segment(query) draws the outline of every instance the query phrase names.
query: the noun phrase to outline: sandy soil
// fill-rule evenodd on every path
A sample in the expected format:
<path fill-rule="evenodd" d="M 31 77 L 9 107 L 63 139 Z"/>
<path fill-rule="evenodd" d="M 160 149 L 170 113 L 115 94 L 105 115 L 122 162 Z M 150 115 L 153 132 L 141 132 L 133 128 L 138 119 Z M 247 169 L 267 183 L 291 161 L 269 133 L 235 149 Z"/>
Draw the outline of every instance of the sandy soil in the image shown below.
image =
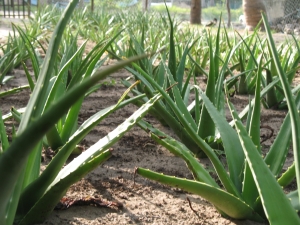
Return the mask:
<path fill-rule="evenodd" d="M 144 131 L 136 126 L 130 131 L 113 147 L 113 157 L 78 182 L 71 186 L 66 196 L 72 198 L 97 197 L 108 203 L 106 207 L 84 206 L 74 206 L 66 210 L 55 210 L 43 224 L 116 224 L 208 224 L 253 225 L 258 223 L 251 221 L 245 221 L 233 220 L 221 217 L 210 203 L 198 196 L 194 195 L 147 180 L 141 177 L 136 177 L 134 186 L 134 167 L 142 167 L 151 169 L 165 174 L 188 178 L 193 178 L 182 159 L 171 155 L 167 150 L 153 142 Z M 80 123 L 98 111 L 116 103 L 125 90 L 120 80 L 131 75 L 127 71 L 121 70 L 109 77 L 99 90 L 94 93 L 85 100 L 80 115 Z M 126 118 L 133 113 L 136 107 L 130 106 L 118 111 L 98 125 L 85 139 L 82 143 L 86 148 L 91 145 L 112 130 Z M 264 150 L 268 148 L 277 134 L 280 125 L 287 111 L 262 110 L 262 119 L 261 124 L 270 126 L 275 131 L 272 137 L 263 143 Z M 18 108 L 26 106 L 30 94 L 28 90 L 17 94 L 0 99 L 0 108 L 3 114 L 7 113 L 12 106 Z M 17 69 L 13 71 L 15 78 L 0 88 L 0 92 L 24 84 L 25 80 L 24 72 Z M 232 100 L 238 110 L 242 110 L 248 103 L 248 97 L 235 95 Z M 157 121 L 148 115 L 145 120 L 173 135 L 169 129 L 161 126 Z M 201 162 L 209 168 L 211 164 L 204 158 Z M 197 211 L 197 214 L 192 211 L 186 197 L 190 199 L 193 209 Z M 268 129 L 262 129 L 262 136 L 270 133 Z M 291 151 L 289 162 L 293 159 Z M 114 81 L 115 85 L 106 85 Z M 12 126 L 9 121 L 6 126 Z"/>

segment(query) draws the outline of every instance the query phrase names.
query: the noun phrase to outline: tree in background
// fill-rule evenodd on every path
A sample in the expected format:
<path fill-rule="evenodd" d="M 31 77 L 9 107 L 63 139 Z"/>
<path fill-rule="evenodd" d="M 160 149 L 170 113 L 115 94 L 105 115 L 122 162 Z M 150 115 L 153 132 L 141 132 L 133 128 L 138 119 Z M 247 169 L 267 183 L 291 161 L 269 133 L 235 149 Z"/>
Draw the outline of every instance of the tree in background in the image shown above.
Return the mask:
<path fill-rule="evenodd" d="M 151 7 L 151 0 L 143 0 L 142 7 L 143 11 L 149 11 Z"/>
<path fill-rule="evenodd" d="M 246 28 L 246 29 L 251 30 L 252 30 L 257 26 L 261 19 L 262 18 L 261 13 L 266 11 L 265 4 L 264 6 L 263 0 L 243 0 L 243 10 L 245 18 Z"/>
<path fill-rule="evenodd" d="M 193 24 L 201 24 L 201 0 L 191 0 L 190 18 L 190 23 Z"/>
<path fill-rule="evenodd" d="M 228 19 L 227 26 L 229 28 L 231 24 L 231 20 L 230 5 L 230 0 L 226 0 L 226 6 L 228 15 Z"/>

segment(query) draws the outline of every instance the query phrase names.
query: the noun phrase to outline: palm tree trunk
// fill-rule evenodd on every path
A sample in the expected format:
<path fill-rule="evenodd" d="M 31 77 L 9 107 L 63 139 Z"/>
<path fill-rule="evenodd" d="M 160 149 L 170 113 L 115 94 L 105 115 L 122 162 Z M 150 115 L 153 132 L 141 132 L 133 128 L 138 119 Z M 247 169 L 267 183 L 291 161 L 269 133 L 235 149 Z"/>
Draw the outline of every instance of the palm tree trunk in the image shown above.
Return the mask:
<path fill-rule="evenodd" d="M 151 0 L 143 0 L 143 4 L 142 5 L 143 11 L 150 11 L 151 5 Z"/>
<path fill-rule="evenodd" d="M 246 29 L 251 30 L 253 30 L 258 24 L 262 17 L 261 14 L 262 12 L 266 12 L 266 10 L 263 0 L 243 0 L 243 10 L 245 18 L 246 28 Z M 261 25 L 262 29 L 263 27 L 263 22 Z"/>
<path fill-rule="evenodd" d="M 231 24 L 231 19 L 230 4 L 230 0 L 226 0 L 226 6 L 228 15 L 228 19 L 227 26 L 229 28 Z"/>
<path fill-rule="evenodd" d="M 201 24 L 201 0 L 193 0 L 191 1 L 190 18 L 190 23 L 193 24 Z"/>

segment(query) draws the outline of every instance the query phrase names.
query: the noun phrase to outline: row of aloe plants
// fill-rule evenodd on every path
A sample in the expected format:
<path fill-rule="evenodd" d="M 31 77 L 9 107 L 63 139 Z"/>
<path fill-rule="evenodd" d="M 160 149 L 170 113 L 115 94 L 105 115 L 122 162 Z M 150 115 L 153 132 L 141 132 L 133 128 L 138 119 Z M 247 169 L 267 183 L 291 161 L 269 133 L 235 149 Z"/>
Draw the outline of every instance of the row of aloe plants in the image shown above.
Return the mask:
<path fill-rule="evenodd" d="M 137 168 L 136 173 L 144 177 L 199 195 L 212 203 L 223 216 L 239 219 L 249 219 L 261 222 L 267 221 L 271 224 L 300 224 L 300 220 L 297 212 L 299 208 L 299 185 L 297 190 L 286 194 L 282 189 L 294 180 L 299 184 L 299 131 L 300 125 L 298 109 L 300 97 L 296 89 L 291 89 L 291 82 L 298 68 L 300 47 L 295 39 L 296 51 L 289 49 L 297 55 L 292 62 L 286 62 L 291 58 L 287 50 L 282 58 L 282 47 L 277 48 L 274 43 L 266 17 L 263 17 L 268 39 L 261 41 L 258 36 L 253 44 L 253 35 L 248 36 L 229 48 L 224 58 L 221 57 L 220 34 L 220 26 L 213 39 L 211 33 L 207 33 L 208 59 L 208 71 L 201 67 L 189 52 L 196 43 L 191 43 L 184 48 L 180 57 L 176 60 L 176 50 L 171 19 L 171 25 L 169 45 L 169 58 L 163 55 L 157 70 L 153 69 L 153 59 L 140 61 L 126 68 L 134 75 L 135 79 L 141 80 L 144 85 L 137 88 L 133 91 L 137 96 L 145 92 L 149 98 L 158 92 L 165 98 L 154 105 L 150 112 L 173 129 L 181 141 L 176 140 L 144 121 L 140 121 L 138 125 L 151 135 L 154 140 L 185 161 L 195 180 L 189 180 L 161 174 L 142 168 Z M 271 97 L 276 97 L 277 103 L 285 98 L 289 111 L 275 140 L 267 154 L 263 159 L 260 144 L 260 120 L 261 102 L 265 102 L 264 97 L 269 101 Z M 240 86 L 242 81 L 251 85 L 254 98 L 239 116 L 229 99 L 229 89 L 236 85 Z M 189 57 L 208 78 L 206 90 L 201 90 L 194 76 L 189 72 L 185 81 L 184 78 L 186 57 Z M 218 184 L 196 158 L 200 154 L 209 158 L 222 185 Z M 290 147 L 291 139 L 293 144 L 294 163 L 286 172 L 282 170 Z M 227 122 L 225 115 L 225 98 L 232 116 L 232 122 Z M 187 102 L 190 89 L 195 91 L 195 100 L 190 106 Z M 226 157 L 226 167 L 219 158 L 216 150 L 223 150 Z M 141 44 L 135 46 L 138 52 L 146 51 Z M 232 67 L 241 70 L 239 74 L 233 75 Z M 230 66 L 234 57 L 238 59 L 237 65 Z M 165 91 L 169 85 L 173 87 L 169 95 Z M 248 51 L 249 58 L 245 61 L 245 51 Z M 241 122 L 246 117 L 246 126 Z M 194 77 L 194 85 L 189 86 Z M 210 142 L 210 140 L 218 140 L 218 143 Z M 214 39 L 216 45 L 211 45 Z M 148 99 L 145 98 L 136 105 Z M 242 44 L 246 49 L 241 49 Z M 235 89 L 241 90 L 242 86 Z M 128 86 L 127 82 L 123 83 Z"/>
<path fill-rule="evenodd" d="M 67 33 L 73 32 L 84 38 L 97 42 L 102 39 L 114 36 L 122 30 L 125 30 L 116 39 L 112 49 L 119 57 L 128 57 L 137 53 L 136 43 L 140 44 L 144 50 L 151 51 L 168 46 L 168 34 L 170 27 L 166 17 L 156 13 L 152 14 L 143 14 L 140 12 L 122 12 L 118 13 L 101 10 L 91 14 L 86 7 L 84 10 L 75 10 L 71 18 L 68 28 Z M 187 44 L 191 42 L 195 42 L 188 53 L 193 57 L 187 59 L 185 67 L 197 74 L 207 76 L 207 67 L 209 67 L 209 45 L 207 37 L 209 31 L 192 27 L 185 28 L 176 20 L 173 27 L 174 38 L 176 45 L 175 51 L 177 56 L 181 57 Z M 243 94 L 253 94 L 255 83 L 254 74 L 252 70 L 256 70 L 257 64 L 255 58 L 266 49 L 266 39 L 259 38 L 258 33 L 253 33 L 249 38 L 244 37 L 245 43 L 239 45 L 229 62 L 232 71 L 245 72 L 236 86 L 237 92 Z M 60 14 L 60 9 L 47 7 L 43 10 L 37 12 L 31 20 L 29 25 L 26 30 L 26 35 L 35 39 L 36 44 L 39 48 L 47 39 L 51 30 L 57 22 L 58 15 Z M 3 52 L 9 52 L 8 56 L 15 56 L 22 55 L 15 63 L 6 69 L 3 65 L 9 65 L 15 61 L 7 57 L 2 57 L 0 61 L 0 70 L 2 71 L 0 79 L 1 84 L 8 70 L 19 65 L 21 60 L 28 56 L 24 54 L 23 47 L 9 41 L 8 44 L 1 46 Z M 285 71 L 289 73 L 289 80 L 292 80 L 298 65 L 299 57 L 299 53 L 290 44 L 283 44 L 277 48 L 280 56 L 285 63 L 284 67 Z M 225 60 L 226 56 L 229 52 L 228 46 L 237 46 L 240 37 L 237 34 L 230 38 L 226 30 L 220 34 L 219 41 L 220 63 Z M 276 76 L 274 69 L 274 62 L 269 54 L 265 53 L 263 59 L 263 66 L 269 68 L 266 73 L 263 84 L 265 86 L 272 81 L 272 77 Z M 276 96 L 269 96 L 264 106 L 271 107 L 278 105 L 283 100 L 282 92 L 282 88 L 277 87 L 274 92 Z M 211 44 L 215 48 L 215 35 L 211 35 Z M 14 38 L 10 38 L 15 41 L 20 39 Z M 194 61 L 198 62 L 196 67 Z M 14 51 L 10 51 L 13 47 Z"/>
<path fill-rule="evenodd" d="M 18 32 L 18 37 L 22 42 L 27 56 L 33 67 L 33 78 L 29 72 L 26 63 L 23 64 L 32 93 L 29 102 L 21 115 L 19 110 L 13 110 L 12 115 L 20 120 L 19 126 L 13 129 L 13 139 L 10 143 L 7 135 L 3 118 L 9 119 L 10 115 L 0 116 L 0 135 L 1 139 L 0 164 L 0 176 L 2 183 L 1 187 L 0 220 L 0 224 L 31 224 L 43 221 L 63 196 L 69 187 L 90 171 L 106 160 L 111 156 L 110 146 L 117 141 L 144 116 L 154 103 L 161 98 L 160 94 L 155 95 L 150 101 L 142 106 L 131 116 L 106 136 L 102 138 L 62 169 L 69 155 L 76 149 L 78 143 L 101 121 L 113 112 L 130 103 L 133 99 L 125 100 L 127 90 L 116 104 L 100 111 L 88 119 L 78 128 L 77 121 L 80 108 L 85 97 L 98 87 L 97 82 L 117 70 L 139 59 L 147 57 L 147 55 L 139 56 L 123 61 L 100 71 L 96 70 L 104 62 L 103 55 L 112 42 L 118 35 L 113 36 L 109 39 L 100 40 L 93 50 L 83 57 L 86 42 L 77 48 L 77 38 L 71 35 L 68 39 L 62 39 L 69 19 L 76 6 L 78 1 L 74 0 L 70 2 L 68 6 L 61 16 L 49 42 L 45 58 L 41 58 L 35 50 L 34 42 L 22 29 L 15 27 Z M 43 146 L 51 146 L 57 153 L 44 171 L 40 175 L 40 163 Z"/>
<path fill-rule="evenodd" d="M 278 217 L 288 215 L 292 223 L 299 223 L 298 218 L 293 209 L 299 209 L 298 192 L 289 193 L 288 197 L 292 198 L 292 206 L 286 201 L 287 197 L 278 190 L 278 183 L 285 187 L 295 176 L 298 161 L 274 183 L 274 175 L 278 177 L 285 160 L 292 133 L 295 134 L 288 117 L 276 140 L 287 140 L 274 142 L 267 157 L 263 160 L 258 160 L 255 152 L 250 157 L 249 148 L 259 154 L 259 112 L 260 102 L 273 96 L 279 96 L 276 104 L 286 98 L 289 108 L 292 100 L 285 93 L 297 69 L 299 57 L 297 52 L 291 57 L 292 47 L 285 49 L 281 47 L 276 49 L 270 38 L 261 41 L 256 33 L 239 40 L 235 37 L 234 41 L 229 37 L 226 30 L 222 34 L 220 26 L 215 36 L 209 31 L 198 33 L 200 37 L 192 36 L 186 38 L 184 31 L 178 30 L 178 24 L 174 25 L 171 19 L 162 18 L 162 24 L 171 28 L 159 34 L 147 24 L 150 15 L 138 15 L 139 23 L 127 23 L 126 27 L 116 24 L 117 28 L 103 34 L 103 39 L 83 61 L 84 44 L 78 49 L 76 45 L 77 36 L 68 35 L 59 49 L 59 41 L 50 41 L 48 51 L 41 70 L 39 69 L 41 59 L 36 53 L 31 41 L 25 33 L 18 29 L 22 41 L 34 66 L 36 85 L 27 71 L 27 75 L 33 94 L 22 118 L 17 137 L 10 145 L 7 140 L 3 123 L 1 127 L 2 151 L 1 157 L 4 169 L 7 155 L 12 154 L 14 146 L 18 146 L 21 133 L 28 134 L 26 128 L 31 122 L 36 130 L 40 125 L 32 122 L 32 118 L 38 118 L 47 124 L 36 141 L 38 147 L 29 146 L 27 151 L 33 150 L 27 162 L 18 163 L 18 169 L 25 167 L 23 174 L 12 172 L 14 179 L 21 176 L 13 194 L 7 192 L 8 187 L 3 193 L 6 197 L 1 209 L 3 223 L 11 224 L 13 220 L 25 224 L 43 220 L 70 185 L 108 157 L 100 157 L 104 151 L 109 154 L 105 149 L 112 144 L 134 124 L 126 122 L 132 120 L 151 134 L 152 138 L 175 154 L 180 156 L 186 161 L 196 180 L 190 182 L 168 177 L 138 168 L 137 173 L 198 194 L 212 202 L 222 215 L 240 219 L 268 220 L 273 224 L 282 224 Z M 96 114 L 77 129 L 76 123 L 83 98 L 96 88 L 91 85 L 83 91 L 76 101 L 69 102 L 64 111 L 49 123 L 50 112 L 55 111 L 61 95 L 65 93 L 68 98 L 79 83 L 83 85 L 91 80 L 102 77 L 126 64 L 128 69 L 141 84 L 136 83 L 137 87 L 133 88 L 131 83 L 122 82 L 137 96 L 131 100 L 120 103 Z M 60 170 L 67 157 L 89 130 L 108 114 L 128 103 L 134 103 L 142 108 L 135 115 L 124 122 L 120 129 L 113 131 L 114 138 L 109 143 L 103 138 L 75 161 L 61 171 Z M 241 132 L 237 134 L 232 127 L 233 123 L 227 123 L 224 118 L 225 90 L 235 88 L 240 91 L 245 82 L 247 91 L 254 91 L 256 97 L 249 106 L 239 116 L 243 118 L 248 115 L 246 131 L 238 121 L 237 115 L 233 113 L 235 125 Z M 101 65 L 101 58 L 106 50 L 115 58 L 126 58 L 158 49 L 168 49 L 133 63 L 127 62 L 102 73 L 95 72 L 96 67 Z M 183 143 L 181 143 L 153 128 L 144 121 L 137 122 L 148 110 L 161 122 L 171 127 Z M 58 154 L 44 172 L 39 176 L 39 158 L 42 147 L 46 144 L 57 150 Z M 199 157 L 205 156 L 210 159 L 226 191 L 221 188 L 195 158 L 194 154 Z M 63 36 L 63 29 L 69 35 L 75 28 L 70 26 L 71 30 L 66 29 L 66 18 L 70 16 L 71 8 L 60 18 L 64 26 L 55 30 L 54 35 Z M 195 75 L 196 69 L 209 78 L 205 93 L 199 88 Z M 225 151 L 230 175 L 218 158 L 215 149 Z M 272 194 L 279 197 L 274 200 L 266 190 L 269 185 L 275 186 Z M 285 210 L 279 215 L 276 206 L 277 202 L 285 204 Z M 203 57 L 198 58 L 195 52 L 207 45 Z M 267 177 L 268 185 L 262 184 L 260 174 L 269 173 Z M 282 75 L 288 76 L 288 84 L 278 82 Z M 191 90 L 195 92 L 195 100 L 189 104 Z M 124 13 L 115 17 L 124 23 Z M 120 35 L 119 27 L 128 30 Z M 155 103 L 160 97 L 157 91 L 165 98 Z M 9 174 L 5 168 L 1 177 Z M 280 55 L 282 64 L 275 58 Z M 238 75 L 234 75 L 234 70 L 241 71 Z M 195 29 L 186 31 L 191 35 Z M 271 169 L 267 170 L 265 164 L 269 165 Z M 60 189 L 59 194 L 55 192 L 56 188 Z M 47 210 L 42 209 L 46 202 Z M 253 138 L 249 140 L 247 132 Z M 253 166 L 254 161 L 260 165 Z M 7 186 L 17 183 L 9 182 Z M 264 50 L 267 45 L 270 51 Z M 232 143 L 240 143 L 233 147 Z M 171 90 L 169 95 L 165 90 Z M 177 31 L 182 35 L 176 36 Z M 292 115 L 293 120 L 298 116 Z M 224 49 L 224 45 L 231 46 Z M 268 80 L 270 73 L 272 77 Z"/>

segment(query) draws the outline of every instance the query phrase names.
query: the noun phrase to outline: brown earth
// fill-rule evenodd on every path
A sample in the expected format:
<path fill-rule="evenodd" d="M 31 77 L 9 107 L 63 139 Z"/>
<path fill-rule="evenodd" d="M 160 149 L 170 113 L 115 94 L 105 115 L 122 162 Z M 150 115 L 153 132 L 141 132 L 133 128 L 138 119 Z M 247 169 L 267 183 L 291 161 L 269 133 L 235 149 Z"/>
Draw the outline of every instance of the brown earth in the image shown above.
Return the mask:
<path fill-rule="evenodd" d="M 101 198 L 107 207 L 83 206 L 73 206 L 66 210 L 55 210 L 43 224 L 125 224 L 220 224 L 254 225 L 259 223 L 251 221 L 242 221 L 223 218 L 209 202 L 198 196 L 173 188 L 156 183 L 137 176 L 134 183 L 134 167 L 142 167 L 166 174 L 193 179 L 183 160 L 174 156 L 164 148 L 154 143 L 145 132 L 138 127 L 134 127 L 131 131 L 126 134 L 118 143 L 113 146 L 113 157 L 78 182 L 72 185 L 65 196 L 72 198 L 81 198 L 90 197 Z M 131 75 L 123 69 L 107 78 L 100 89 L 88 97 L 84 101 L 79 120 L 81 123 L 95 113 L 117 102 L 125 90 L 120 80 Z M 136 110 L 136 106 L 129 106 L 116 112 L 101 123 L 87 136 L 81 144 L 87 148 L 111 131 L 121 123 Z M 267 150 L 277 134 L 282 121 L 287 111 L 269 110 L 262 109 L 261 125 L 271 127 L 274 131 L 273 135 L 261 145 Z M 30 91 L 23 91 L 17 94 L 0 99 L 0 108 L 3 114 L 7 113 L 12 106 L 18 108 L 25 107 L 30 95 Z M 25 84 L 26 79 L 23 71 L 17 69 L 12 72 L 15 78 L 0 88 L 0 92 Z M 231 100 L 240 112 L 248 103 L 248 97 L 235 95 Z M 146 120 L 150 122 L 156 127 L 160 128 L 172 135 L 172 131 L 162 126 L 151 116 L 146 116 Z M 270 135 L 270 129 L 262 129 L 262 135 Z M 209 169 L 210 165 L 207 159 L 200 160 Z M 291 163 L 293 155 L 291 150 L 288 162 L 285 168 Z M 186 198 L 190 199 L 192 207 L 197 213 L 193 212 Z M 12 122 L 6 124 L 9 128 Z"/>

